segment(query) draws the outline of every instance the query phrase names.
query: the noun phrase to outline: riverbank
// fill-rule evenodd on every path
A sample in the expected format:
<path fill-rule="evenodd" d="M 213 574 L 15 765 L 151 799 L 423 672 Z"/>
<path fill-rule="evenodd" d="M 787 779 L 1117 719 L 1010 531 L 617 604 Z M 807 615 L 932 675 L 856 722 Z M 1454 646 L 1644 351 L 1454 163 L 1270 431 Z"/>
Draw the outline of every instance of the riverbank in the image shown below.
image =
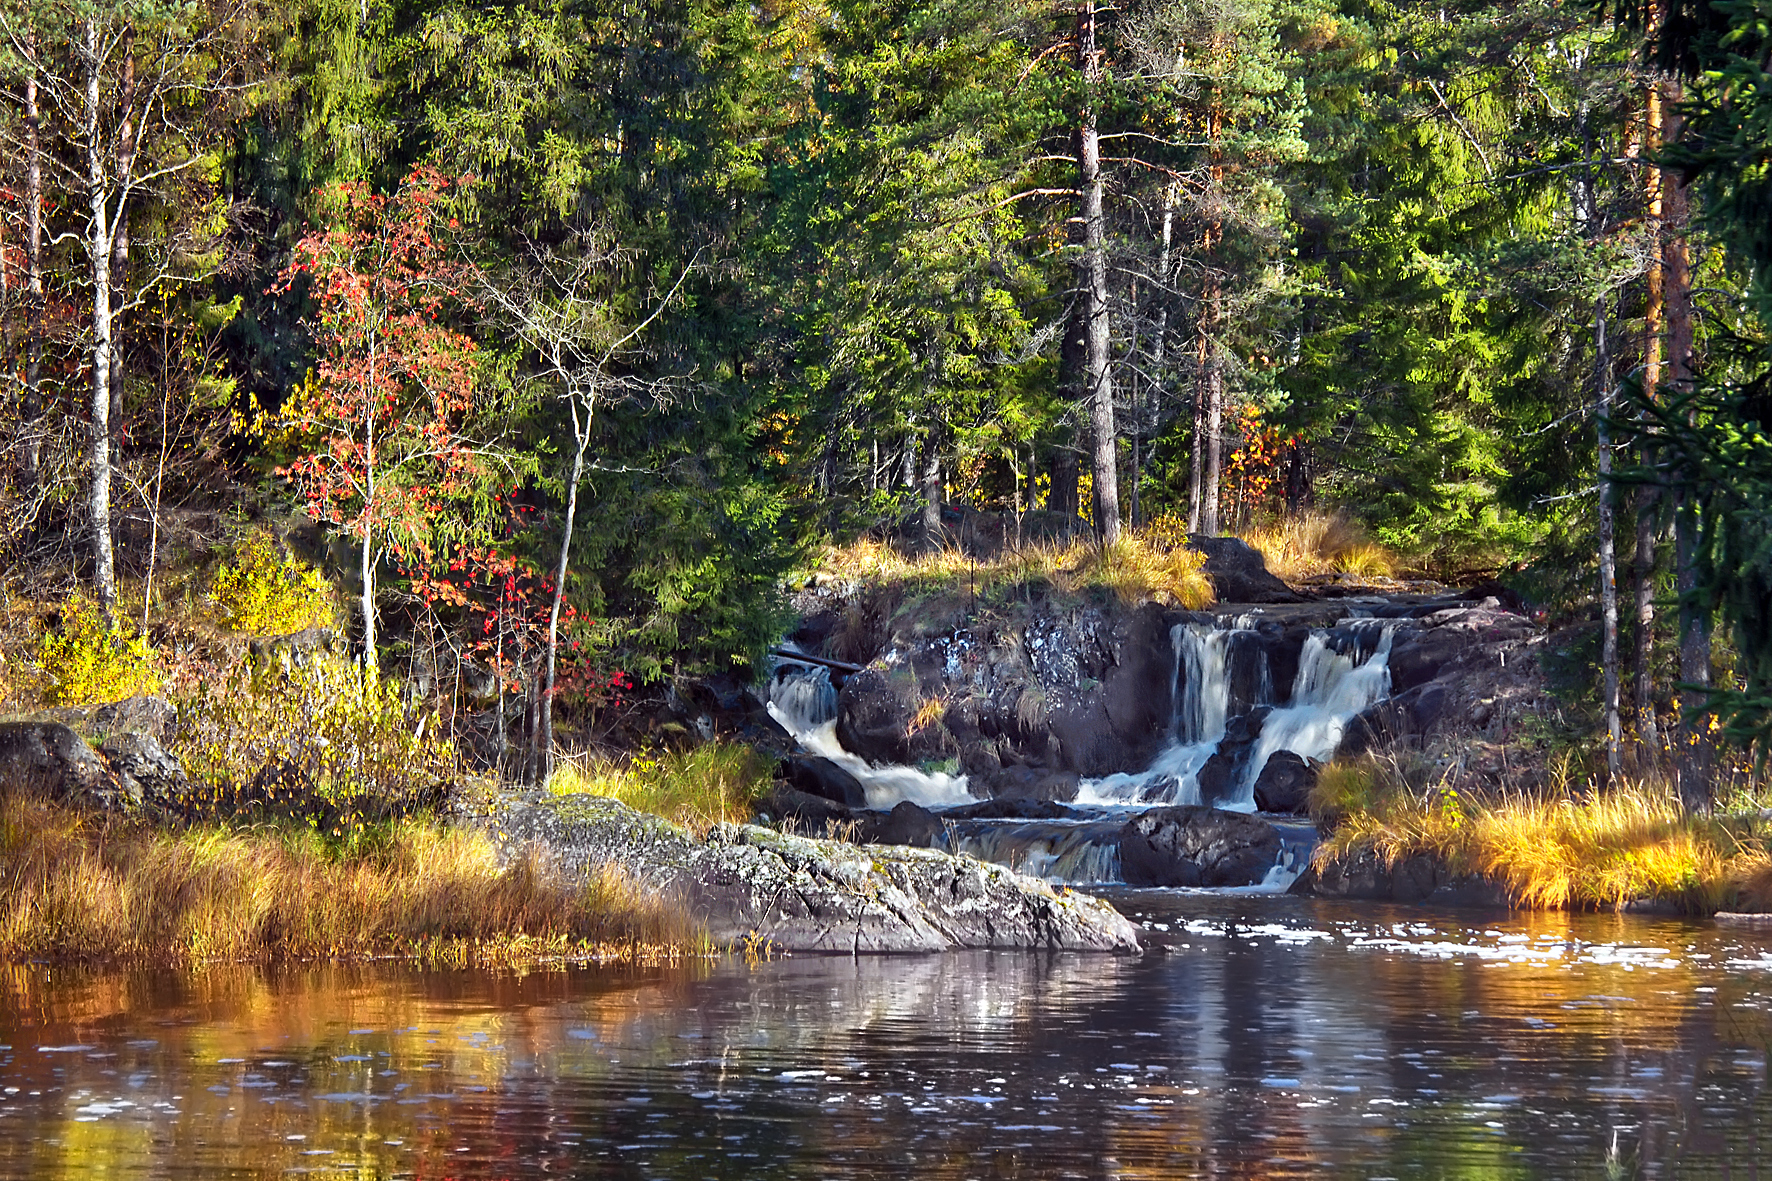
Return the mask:
<path fill-rule="evenodd" d="M 547 864 L 539 853 L 502 851 L 484 831 L 425 818 L 401 819 L 360 831 L 349 844 L 330 840 L 306 825 L 265 823 L 243 828 L 209 824 L 171 828 L 15 795 L 0 801 L 0 958 L 119 961 L 187 965 L 207 961 L 408 958 L 419 962 L 488 964 L 543 959 L 648 962 L 708 953 L 711 944 L 693 918 L 611 863 L 568 878 Z"/>

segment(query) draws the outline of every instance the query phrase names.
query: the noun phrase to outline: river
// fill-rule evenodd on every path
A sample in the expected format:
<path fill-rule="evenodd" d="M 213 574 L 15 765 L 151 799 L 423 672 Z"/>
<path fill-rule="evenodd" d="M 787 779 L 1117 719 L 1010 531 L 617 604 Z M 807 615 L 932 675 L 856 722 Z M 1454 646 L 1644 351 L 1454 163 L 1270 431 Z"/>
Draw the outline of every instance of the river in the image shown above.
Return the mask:
<path fill-rule="evenodd" d="M 1120 891 L 1115 900 L 1145 925 L 1151 947 L 1140 957 L 997 953 L 704 962 L 662 968 L 423 971 L 399 965 L 210 968 L 193 972 L 103 972 L 24 965 L 0 971 L 0 1177 L 265 1177 L 307 1173 L 364 1178 L 1111 1177 L 1751 1177 L 1772 1152 L 1766 1057 L 1772 1037 L 1772 927 L 1599 915 L 1488 915 L 1178 891 Z"/>

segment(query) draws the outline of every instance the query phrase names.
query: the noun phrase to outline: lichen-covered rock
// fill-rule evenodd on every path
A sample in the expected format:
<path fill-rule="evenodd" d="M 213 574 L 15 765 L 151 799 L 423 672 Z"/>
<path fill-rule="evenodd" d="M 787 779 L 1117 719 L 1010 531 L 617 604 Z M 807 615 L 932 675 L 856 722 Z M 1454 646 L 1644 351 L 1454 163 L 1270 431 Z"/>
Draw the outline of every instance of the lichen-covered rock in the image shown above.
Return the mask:
<path fill-rule="evenodd" d="M 792 836 L 754 826 L 718 825 L 703 839 L 663 820 L 596 796 L 511 799 L 481 822 L 510 853 L 535 848 L 568 874 L 584 875 L 609 862 L 619 865 L 659 892 L 675 895 L 721 945 L 761 939 L 780 950 L 853 954 L 979 948 L 1132 951 L 1139 947 L 1135 928 L 1107 903 L 1081 894 L 1054 891 L 1044 883 L 997 866 L 928 849 L 850 844 Z"/>
<path fill-rule="evenodd" d="M 190 781 L 181 763 L 150 733 L 128 730 L 112 735 L 101 744 L 99 751 L 130 797 L 136 801 L 175 801 L 189 789 Z"/>

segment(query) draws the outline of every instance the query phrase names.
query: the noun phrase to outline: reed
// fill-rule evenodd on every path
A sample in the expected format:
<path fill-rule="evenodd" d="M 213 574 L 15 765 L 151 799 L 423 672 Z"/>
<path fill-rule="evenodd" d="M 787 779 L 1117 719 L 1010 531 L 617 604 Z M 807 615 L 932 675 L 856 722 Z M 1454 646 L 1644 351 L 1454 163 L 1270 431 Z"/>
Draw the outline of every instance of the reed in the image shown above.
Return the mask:
<path fill-rule="evenodd" d="M 1369 848 L 1388 864 L 1421 854 L 1437 857 L 1455 874 L 1474 874 L 1500 883 L 1521 908 L 1550 910 L 1612 908 L 1637 899 L 1657 899 L 1696 913 L 1709 913 L 1756 890 L 1772 897 L 1772 865 L 1763 850 L 1721 821 L 1685 814 L 1672 791 L 1653 784 L 1619 784 L 1605 791 L 1538 796 L 1514 793 L 1476 801 L 1445 785 L 1419 792 L 1385 783 L 1386 767 L 1369 760 L 1326 767 L 1311 800 L 1314 813 L 1335 827 L 1318 851 L 1324 861 Z"/>
<path fill-rule="evenodd" d="M 26 797 L 0 803 L 0 957 L 189 962 L 402 955 L 453 961 L 505 960 L 553 955 L 592 959 L 669 957 L 702 949 L 700 937 L 688 919 L 614 867 L 581 884 L 563 879 L 532 858 L 503 865 L 485 834 L 418 820 L 392 822 L 377 841 L 361 841 L 349 852 L 304 828 L 158 830 L 104 825 L 86 815 Z"/>
<path fill-rule="evenodd" d="M 1316 576 L 1346 574 L 1362 578 L 1392 578 L 1401 564 L 1396 554 L 1374 540 L 1362 525 L 1340 513 L 1306 512 L 1283 517 L 1273 523 L 1253 528 L 1241 535 L 1242 540 L 1261 553 L 1270 572 L 1285 580 L 1296 581 Z"/>
<path fill-rule="evenodd" d="M 558 795 L 585 794 L 614 798 L 635 809 L 661 816 L 700 834 L 716 823 L 740 823 L 753 818 L 757 804 L 771 786 L 776 761 L 746 744 L 712 740 L 681 750 L 642 750 L 621 758 L 590 755 L 560 761 L 548 787 Z"/>

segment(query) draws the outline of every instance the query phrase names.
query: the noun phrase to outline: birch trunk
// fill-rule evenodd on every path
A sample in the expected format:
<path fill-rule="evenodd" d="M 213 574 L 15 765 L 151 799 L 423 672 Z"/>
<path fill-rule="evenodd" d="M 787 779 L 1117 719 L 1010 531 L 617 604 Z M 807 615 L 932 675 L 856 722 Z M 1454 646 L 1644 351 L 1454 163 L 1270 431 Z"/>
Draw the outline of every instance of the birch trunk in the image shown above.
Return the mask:
<path fill-rule="evenodd" d="M 81 23 L 85 64 L 85 128 L 89 218 L 86 247 L 91 268 L 93 349 L 91 363 L 91 404 L 88 511 L 91 534 L 94 591 L 107 616 L 113 613 L 116 603 L 115 569 L 111 535 L 110 387 L 112 352 L 110 201 L 112 194 L 99 129 L 102 110 L 100 103 L 101 62 L 97 22 L 89 18 Z"/>

